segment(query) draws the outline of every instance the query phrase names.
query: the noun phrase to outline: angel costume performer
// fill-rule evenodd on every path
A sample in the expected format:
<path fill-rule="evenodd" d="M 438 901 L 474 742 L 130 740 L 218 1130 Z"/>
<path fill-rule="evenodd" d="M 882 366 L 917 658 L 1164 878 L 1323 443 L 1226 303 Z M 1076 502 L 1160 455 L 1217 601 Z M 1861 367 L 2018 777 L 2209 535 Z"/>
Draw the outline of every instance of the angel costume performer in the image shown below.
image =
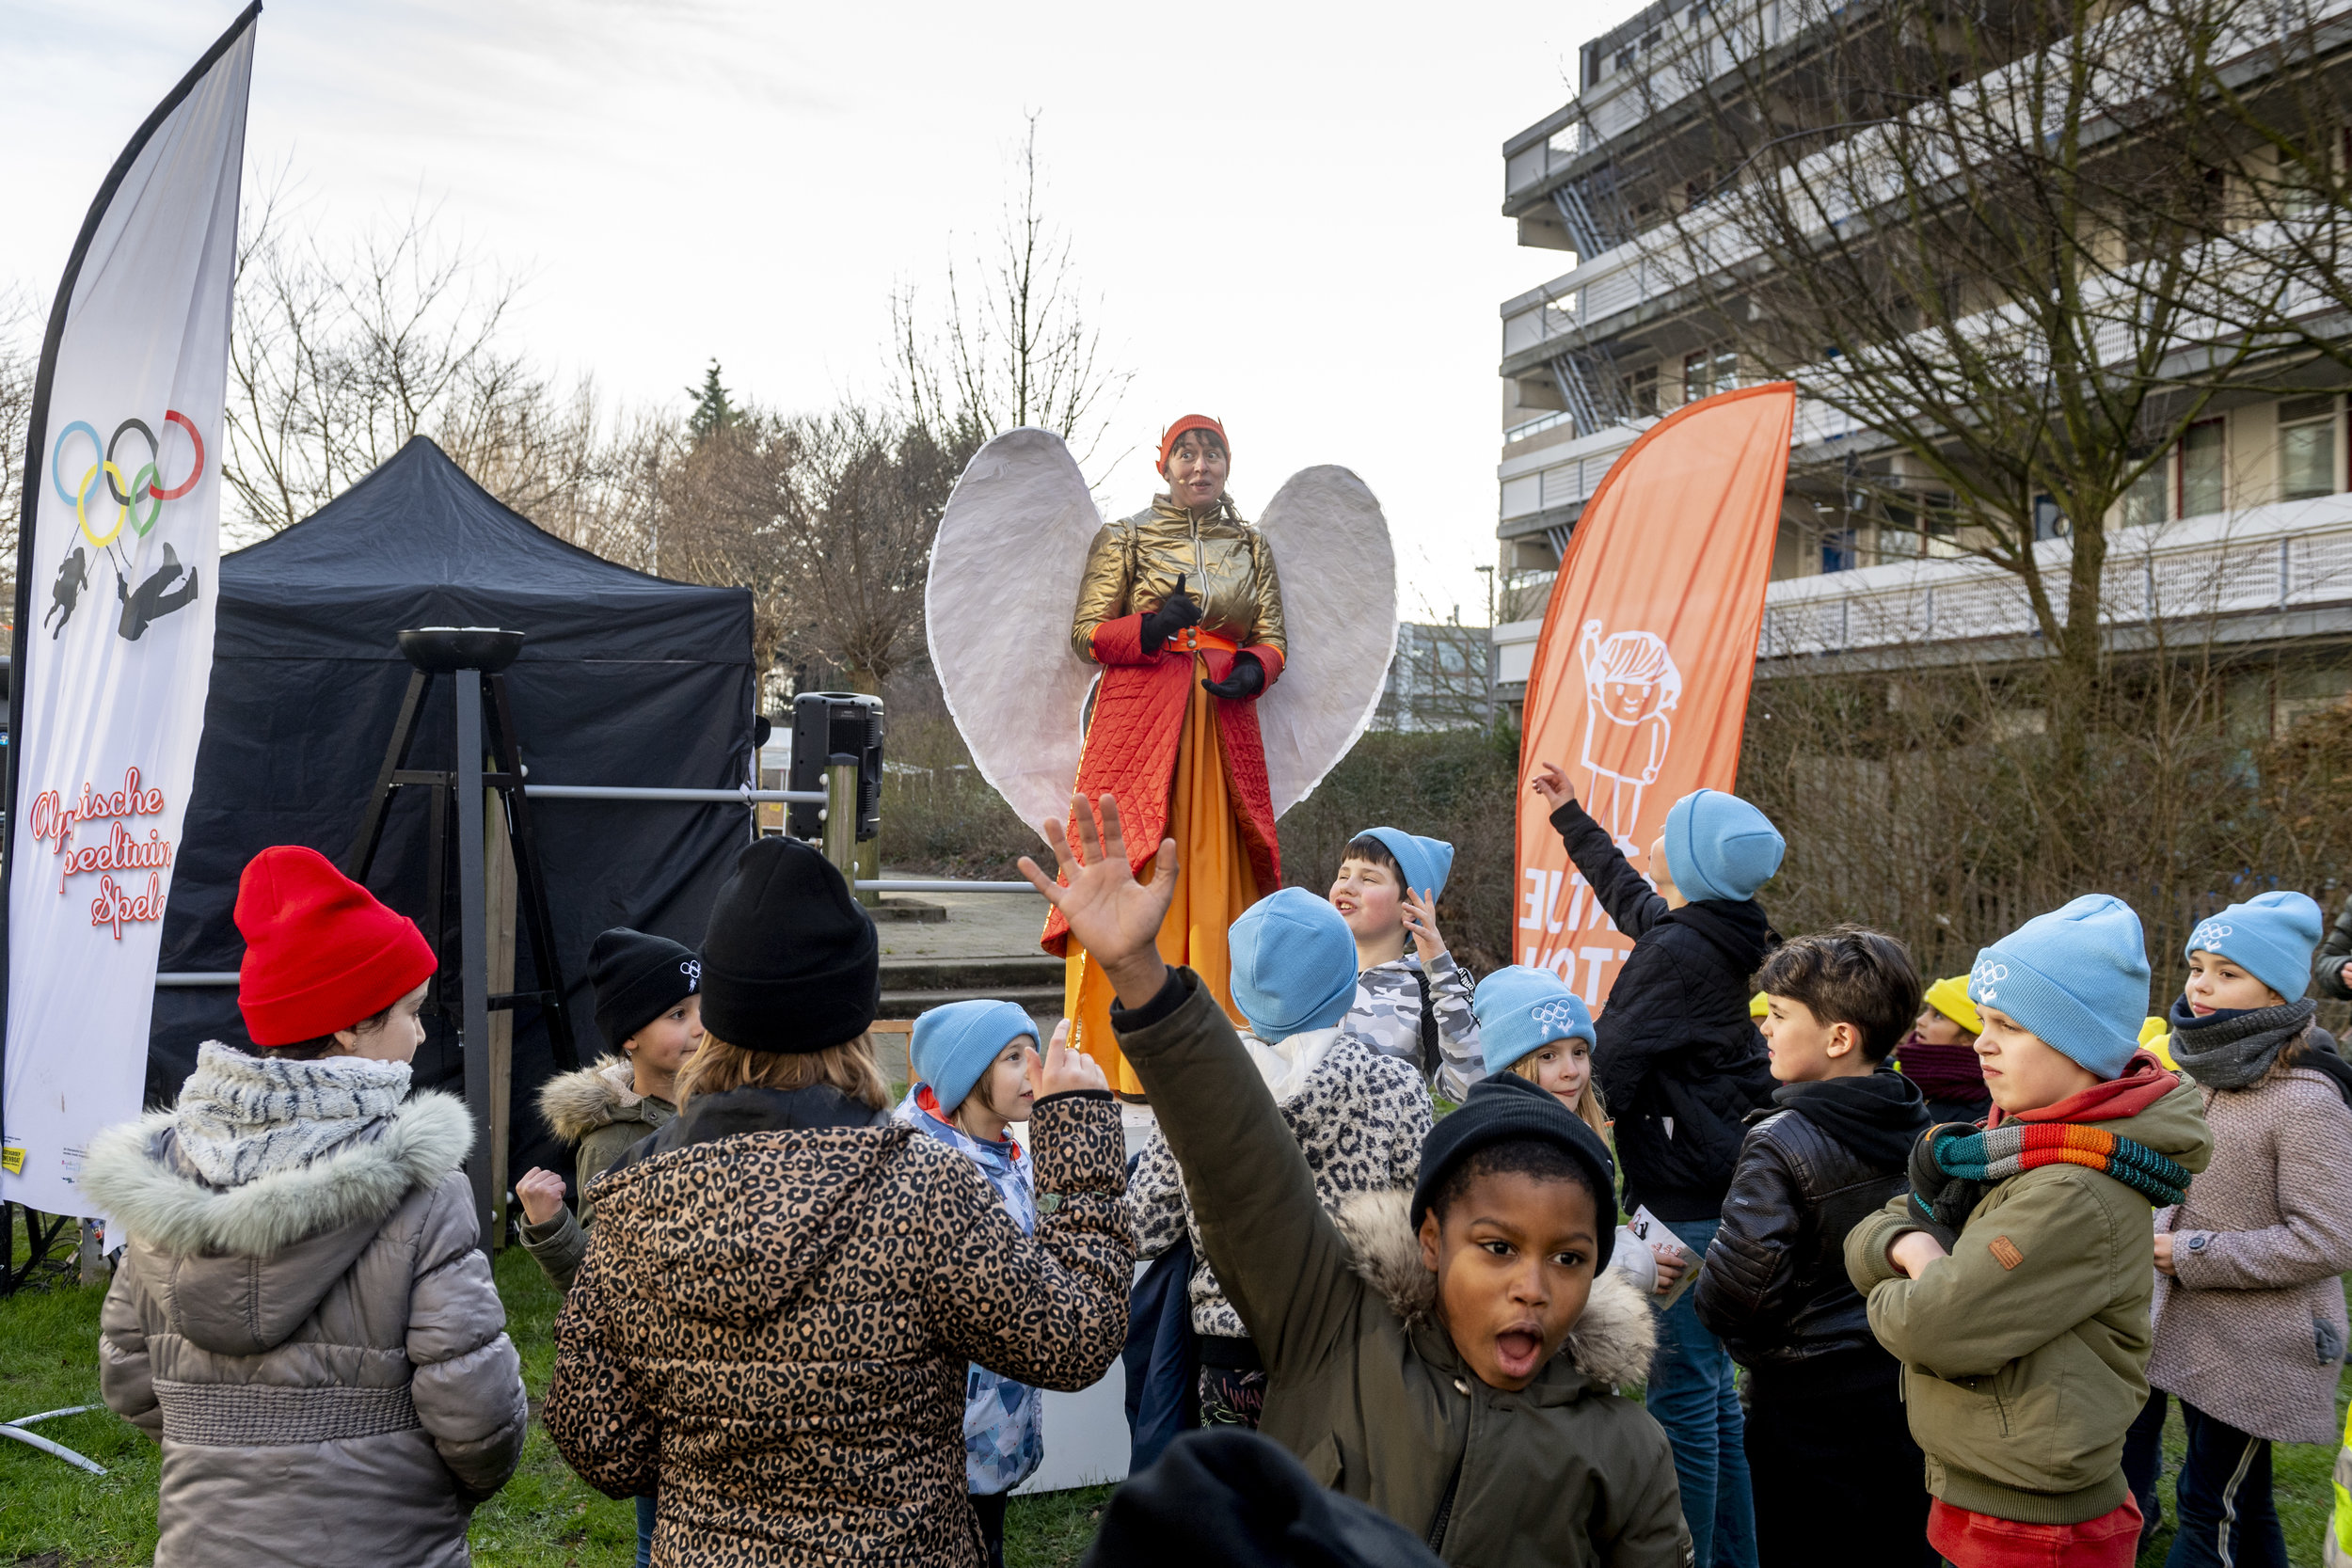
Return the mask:
<path fill-rule="evenodd" d="M 1276 817 L 1311 790 L 1371 720 L 1396 638 L 1393 553 L 1375 499 L 1343 467 L 1308 468 L 1284 484 L 1252 528 L 1222 490 L 1230 447 L 1216 420 L 1188 415 L 1163 435 L 1160 467 L 1171 492 L 1126 519 L 1103 522 L 1067 449 L 1052 433 L 1024 428 L 997 436 L 974 458 L 943 516 L 928 584 L 933 656 L 949 706 L 982 774 L 1031 823 L 1069 817 L 1072 793 L 1117 796 L 1130 854 L 1142 876 L 1164 836 L 1178 844 L 1179 887 L 1157 940 L 1164 959 L 1195 969 L 1239 1024 L 1230 996 L 1227 928 L 1252 902 L 1281 886 Z M 1052 911 L 1041 944 L 1065 960 L 1065 1012 L 1073 1022 L 1073 1043 L 1102 1064 L 1114 1090 L 1140 1093 L 1108 1024 L 1113 987 Z M 960 634 L 958 606 L 992 604 L 1008 636 L 993 642 Z M 1275 543 L 1303 575 L 1287 606 L 1275 560 Z M 1025 657 L 1051 616 L 1057 649 L 1050 657 Z"/>
<path fill-rule="evenodd" d="M 1196 513 L 1163 495 L 1136 515 L 1103 525 L 1089 546 L 1071 632 L 1073 651 L 1104 668 L 1077 770 L 1075 790 L 1090 800 L 1108 791 L 1119 799 L 1127 842 L 1141 866 L 1167 836 L 1179 845 L 1178 891 L 1157 939 L 1163 959 L 1194 968 L 1237 1022 L 1230 993 L 1227 929 L 1263 894 L 1281 886 L 1278 842 L 1255 702 L 1281 675 L 1286 649 L 1280 585 L 1270 546 L 1223 494 L 1221 478 L 1209 510 Z M 1104 1066 L 1115 1090 L 1135 1095 L 1140 1087 L 1115 1044 L 1109 1022 L 1110 981 L 1072 938 L 1057 909 L 1049 914 L 1041 945 L 1068 960 L 1064 1009 L 1074 1022 L 1073 1042 Z M 1159 467 L 1166 475 L 1171 453 L 1193 432 L 1215 437 L 1220 458 L 1231 451 L 1221 423 L 1195 414 L 1173 422 L 1162 439 Z M 1190 626 L 1170 627 L 1156 614 L 1181 590 L 1200 616 Z M 1255 659 L 1263 672 L 1254 690 L 1233 678 L 1243 659 Z"/>

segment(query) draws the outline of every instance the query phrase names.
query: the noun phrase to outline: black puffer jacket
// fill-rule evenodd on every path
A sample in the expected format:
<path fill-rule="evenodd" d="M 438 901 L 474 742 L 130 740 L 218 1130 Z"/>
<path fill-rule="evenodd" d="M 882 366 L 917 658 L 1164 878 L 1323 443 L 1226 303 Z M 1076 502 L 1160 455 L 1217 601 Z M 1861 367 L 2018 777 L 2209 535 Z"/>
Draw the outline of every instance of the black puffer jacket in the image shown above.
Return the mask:
<path fill-rule="evenodd" d="M 1868 1076 L 1786 1085 L 1775 1093 L 1776 1109 L 1756 1113 L 1743 1144 L 1719 1227 L 1693 1288 L 1693 1306 L 1700 1320 L 1755 1376 L 1756 1390 L 1769 1393 L 1775 1382 L 1811 1396 L 1897 1381 L 1898 1364 L 1879 1345 L 1870 1329 L 1866 1303 L 1850 1279 L 1843 1257 L 1848 1231 L 1908 1188 L 1908 1150 L 1930 1123 L 1917 1085 L 1895 1073 L 1883 1071 Z"/>
<path fill-rule="evenodd" d="M 1757 902 L 1706 900 L 1674 910 L 1635 872 L 1604 830 L 1577 802 L 1568 801 L 1549 818 L 1615 927 L 1635 942 L 1596 1026 L 1595 1075 L 1613 1123 L 1628 1207 L 1645 1206 L 1661 1221 L 1694 1221 L 1716 1217 L 1732 1175 L 1748 1114 L 1766 1103 L 1773 1085 L 1764 1047 L 1748 1011 L 1751 977 L 1777 940 Z"/>

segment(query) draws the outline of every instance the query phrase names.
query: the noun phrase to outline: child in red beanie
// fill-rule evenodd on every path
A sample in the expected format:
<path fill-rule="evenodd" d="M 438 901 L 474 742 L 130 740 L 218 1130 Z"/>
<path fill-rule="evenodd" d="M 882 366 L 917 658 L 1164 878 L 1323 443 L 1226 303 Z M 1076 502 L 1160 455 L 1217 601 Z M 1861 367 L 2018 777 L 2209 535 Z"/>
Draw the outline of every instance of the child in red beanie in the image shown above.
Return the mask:
<path fill-rule="evenodd" d="M 158 1568 L 200 1568 L 265 1560 L 324 1565 L 466 1563 L 468 1516 L 514 1472 L 527 1426 L 524 1387 L 477 1230 L 469 1185 L 460 1167 L 475 1138 L 467 1107 L 443 1093 L 409 1093 L 410 1061 L 423 1035 L 417 1014 L 437 960 L 420 932 L 310 848 L 276 847 L 255 857 L 242 878 L 234 919 L 247 942 L 238 994 L 253 1049 L 206 1042 L 175 1106 L 94 1137 L 80 1181 L 129 1236 L 102 1315 L 101 1382 L 107 1403 L 164 1445 Z"/>

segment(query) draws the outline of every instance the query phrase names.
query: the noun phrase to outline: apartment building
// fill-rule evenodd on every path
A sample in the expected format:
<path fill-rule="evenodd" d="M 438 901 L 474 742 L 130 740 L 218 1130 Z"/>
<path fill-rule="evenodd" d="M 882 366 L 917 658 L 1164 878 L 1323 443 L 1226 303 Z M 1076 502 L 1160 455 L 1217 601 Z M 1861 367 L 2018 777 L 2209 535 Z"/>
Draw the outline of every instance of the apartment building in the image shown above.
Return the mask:
<path fill-rule="evenodd" d="M 1577 97 L 1504 142 L 1505 201 L 1521 246 L 1562 254 L 1562 272 L 1501 306 L 1499 540 L 1503 608 L 1496 627 L 1498 703 L 1510 712 L 1523 697 L 1543 601 L 1587 499 L 1639 433 L 1682 404 L 1740 385 L 1747 370 L 1735 348 L 1707 337 L 1704 313 L 1681 309 L 1691 276 L 1656 239 L 1676 193 L 1642 188 L 1639 175 L 1689 123 L 1657 76 L 1670 57 L 1689 82 L 1693 50 L 1706 59 L 1708 0 L 1660 0 L 1581 48 Z M 2110 553 L 2101 589 L 2113 645 L 2146 646 L 2191 621 L 2198 636 L 2280 652 L 2247 700 L 2273 730 L 2352 689 L 2352 452 L 2339 368 L 2304 365 L 2249 378 L 2212 401 L 2109 515 Z M 1953 525 L 1936 515 L 1844 493 L 1836 475 L 1873 462 L 1899 467 L 1877 436 L 1809 399 L 1801 405 L 1760 647 L 1758 675 L 2033 655 L 2036 625 L 2018 578 L 1968 554 Z M 1756 14 L 1747 46 L 1802 56 L 1806 14 L 1792 5 L 1768 2 Z M 2057 563 L 2069 552 L 2067 525 L 2045 501 L 2036 506 L 2036 555 Z"/>

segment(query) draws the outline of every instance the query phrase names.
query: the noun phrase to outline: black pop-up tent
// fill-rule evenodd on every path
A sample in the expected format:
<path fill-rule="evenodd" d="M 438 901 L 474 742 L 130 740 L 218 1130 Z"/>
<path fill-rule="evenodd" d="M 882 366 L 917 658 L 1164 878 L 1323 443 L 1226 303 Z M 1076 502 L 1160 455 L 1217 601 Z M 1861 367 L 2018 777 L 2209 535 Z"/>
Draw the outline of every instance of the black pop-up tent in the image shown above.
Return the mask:
<path fill-rule="evenodd" d="M 610 562 L 550 536 L 496 500 L 421 436 L 306 521 L 221 561 L 216 640 L 205 726 L 165 922 L 161 972 L 233 971 L 245 950 L 230 917 L 242 867 L 265 846 L 308 845 L 341 864 L 361 819 L 411 672 L 394 641 L 402 628 L 485 625 L 526 632 L 529 640 L 506 678 L 531 784 L 733 788 L 746 780 L 753 737 L 752 602 L 748 591 L 673 583 Z M 532 802 L 559 958 L 582 1062 L 600 1053 L 585 964 L 595 934 L 613 925 L 656 931 L 699 947 L 712 900 L 748 833 L 747 813 L 725 805 L 541 800 Z M 203 1039 L 245 1039 L 232 989 L 158 988 L 151 1039 L 150 1101 L 173 1098 Z M 535 1111 L 535 1090 L 551 1069 L 547 1034 L 535 1007 L 516 1010 L 509 1174 L 561 1160 Z M 403 914 L 423 914 L 428 789 L 399 791 L 369 883 Z M 453 767 L 453 682 L 437 678 L 408 767 Z M 415 1064 L 416 1082 L 463 1090 L 459 1041 L 434 1019 Z M 446 897 L 443 974 L 452 976 L 459 953 L 454 887 Z M 516 990 L 539 986 L 526 925 L 517 936 Z"/>

